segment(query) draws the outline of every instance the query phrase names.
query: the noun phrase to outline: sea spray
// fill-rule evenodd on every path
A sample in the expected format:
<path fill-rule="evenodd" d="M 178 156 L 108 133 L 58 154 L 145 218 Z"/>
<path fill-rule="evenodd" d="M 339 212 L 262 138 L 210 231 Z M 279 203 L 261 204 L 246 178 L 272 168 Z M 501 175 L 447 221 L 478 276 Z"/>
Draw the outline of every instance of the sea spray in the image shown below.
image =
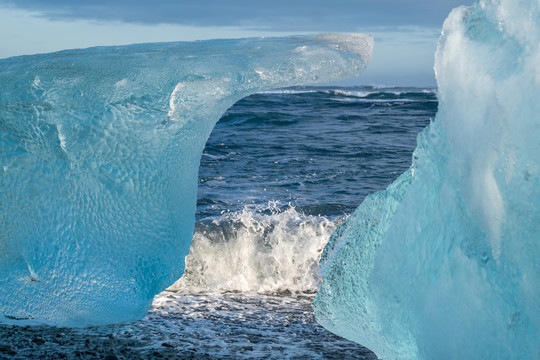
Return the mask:
<path fill-rule="evenodd" d="M 186 270 L 183 277 L 169 289 L 196 292 L 239 292 L 246 293 L 295 294 L 314 293 L 318 289 L 321 279 L 318 273 L 318 263 L 323 249 L 328 239 L 342 219 L 331 220 L 323 216 L 304 215 L 291 206 L 280 207 L 278 203 L 273 202 L 262 206 L 245 206 L 241 211 L 227 212 L 215 219 L 201 222 L 196 225 L 190 252 L 186 259 Z"/>

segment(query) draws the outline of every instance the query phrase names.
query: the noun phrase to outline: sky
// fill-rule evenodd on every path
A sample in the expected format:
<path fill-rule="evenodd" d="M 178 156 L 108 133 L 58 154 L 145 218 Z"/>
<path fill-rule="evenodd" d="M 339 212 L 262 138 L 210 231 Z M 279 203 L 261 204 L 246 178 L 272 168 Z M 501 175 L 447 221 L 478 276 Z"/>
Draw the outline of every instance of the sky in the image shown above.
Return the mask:
<path fill-rule="evenodd" d="M 187 41 L 208 39 L 308 34 L 324 32 L 359 32 L 373 35 L 375 40 L 373 57 L 364 74 L 357 78 L 343 83 L 343 85 L 384 85 L 435 86 L 433 67 L 434 55 L 444 20 L 453 7 L 470 4 L 472 0 L 277 0 L 270 1 L 250 0 L 97 0 L 89 1 L 67 0 L 0 0 L 0 58 L 56 51 L 65 49 L 107 45 L 118 45 L 147 42 Z"/>

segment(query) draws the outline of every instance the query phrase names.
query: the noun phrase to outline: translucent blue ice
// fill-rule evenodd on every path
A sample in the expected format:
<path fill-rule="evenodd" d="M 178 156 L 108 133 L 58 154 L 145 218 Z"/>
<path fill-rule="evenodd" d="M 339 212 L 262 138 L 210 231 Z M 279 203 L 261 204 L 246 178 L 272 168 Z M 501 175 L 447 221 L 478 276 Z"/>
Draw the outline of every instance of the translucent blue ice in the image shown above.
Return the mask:
<path fill-rule="evenodd" d="M 101 47 L 0 60 L 0 316 L 3 320 L 26 319 L 63 325 L 91 325 L 133 320 L 144 316 L 154 296 L 169 286 L 182 275 L 194 228 L 198 167 L 204 145 L 215 123 L 232 104 L 251 93 L 286 86 L 336 80 L 355 76 L 362 72 L 371 55 L 372 38 L 361 35 L 324 34 L 319 36 L 208 41 L 188 43 L 147 44 L 118 47 Z"/>
<path fill-rule="evenodd" d="M 371 195 L 334 234 L 325 250 L 321 265 L 326 278 L 315 301 L 316 315 L 319 322 L 336 333 L 365 345 L 383 359 L 536 359 L 540 357 L 540 157 L 540 5 L 537 0 L 486 0 L 453 11 L 445 22 L 436 57 L 439 109 L 436 119 L 419 136 L 411 168 L 384 191 Z"/>

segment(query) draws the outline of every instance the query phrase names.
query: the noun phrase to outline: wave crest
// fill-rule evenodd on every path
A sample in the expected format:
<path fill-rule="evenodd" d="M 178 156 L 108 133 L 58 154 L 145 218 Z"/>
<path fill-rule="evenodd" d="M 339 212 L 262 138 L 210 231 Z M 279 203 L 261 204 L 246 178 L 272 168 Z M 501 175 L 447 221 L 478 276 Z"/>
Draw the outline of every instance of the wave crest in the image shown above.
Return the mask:
<path fill-rule="evenodd" d="M 255 293 L 312 293 L 318 290 L 321 280 L 318 271 L 318 263 L 323 249 L 332 233 L 342 221 L 341 217 L 334 220 L 321 216 L 305 215 L 290 205 L 281 209 L 278 202 L 270 202 L 265 206 L 246 205 L 241 211 L 224 213 L 221 217 L 197 225 L 189 254 L 186 258 L 186 269 L 183 277 L 172 286 L 172 290 L 184 290 L 192 292 L 232 292 Z"/>

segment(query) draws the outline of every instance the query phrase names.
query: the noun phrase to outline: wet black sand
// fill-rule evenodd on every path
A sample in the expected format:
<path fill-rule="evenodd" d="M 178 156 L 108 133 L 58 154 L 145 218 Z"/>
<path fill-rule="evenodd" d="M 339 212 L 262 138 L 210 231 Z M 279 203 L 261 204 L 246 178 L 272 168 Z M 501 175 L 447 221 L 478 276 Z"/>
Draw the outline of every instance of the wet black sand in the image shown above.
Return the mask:
<path fill-rule="evenodd" d="M 145 318 L 135 322 L 106 326 L 82 328 L 64 328 L 45 326 L 28 326 L 0 325 L 0 359 L 226 359 L 376 359 L 373 353 L 359 345 L 334 335 L 317 324 L 314 319 L 309 297 L 292 298 L 288 297 L 238 294 L 199 295 L 165 292 L 157 296 L 152 308 Z"/>

